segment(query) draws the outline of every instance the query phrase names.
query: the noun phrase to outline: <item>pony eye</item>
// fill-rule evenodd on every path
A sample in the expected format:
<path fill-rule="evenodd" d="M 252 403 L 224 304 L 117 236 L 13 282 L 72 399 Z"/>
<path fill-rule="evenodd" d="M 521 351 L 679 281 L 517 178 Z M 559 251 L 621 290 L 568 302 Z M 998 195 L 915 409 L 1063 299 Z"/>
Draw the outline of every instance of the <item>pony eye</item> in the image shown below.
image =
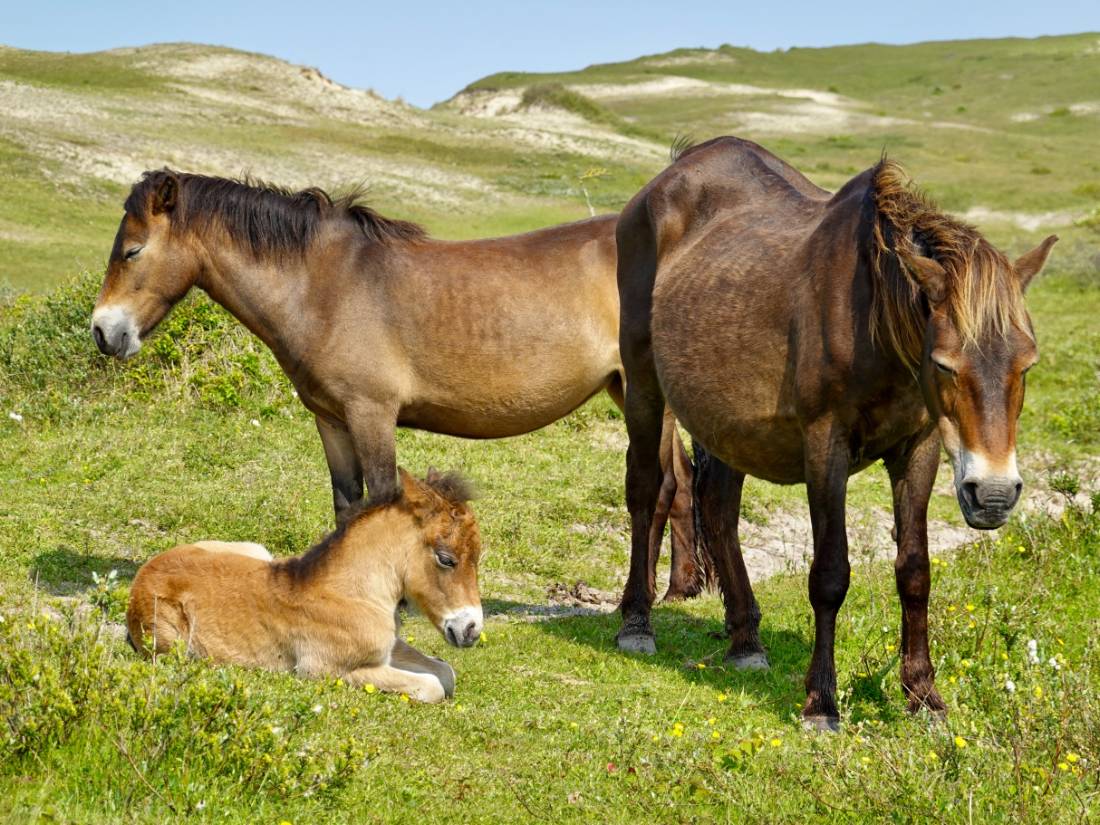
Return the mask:
<path fill-rule="evenodd" d="M 137 256 L 141 251 L 145 247 L 141 246 L 131 248 L 124 253 L 124 260 L 130 260 Z"/>
<path fill-rule="evenodd" d="M 439 550 L 435 550 L 435 558 L 438 565 L 444 568 L 454 568 L 457 564 L 457 560 L 452 556 Z"/>
<path fill-rule="evenodd" d="M 935 360 L 933 362 L 938 371 L 946 375 L 955 375 L 955 370 L 945 364 Z"/>

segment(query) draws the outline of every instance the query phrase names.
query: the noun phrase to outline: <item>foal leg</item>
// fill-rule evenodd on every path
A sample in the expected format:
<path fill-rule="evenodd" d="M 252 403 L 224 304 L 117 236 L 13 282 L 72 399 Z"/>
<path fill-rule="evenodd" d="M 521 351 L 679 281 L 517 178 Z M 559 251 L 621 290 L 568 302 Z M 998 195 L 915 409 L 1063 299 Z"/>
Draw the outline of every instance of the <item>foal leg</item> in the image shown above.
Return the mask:
<path fill-rule="evenodd" d="M 346 428 L 316 416 L 316 425 L 322 441 L 329 469 L 333 495 L 333 500 L 337 525 L 342 524 L 351 506 L 360 502 L 363 496 L 363 474 L 351 435 Z"/>
<path fill-rule="evenodd" d="M 424 703 L 441 703 L 446 697 L 446 691 L 438 678 L 432 674 L 412 672 L 387 665 L 378 665 L 359 668 L 343 675 L 342 679 L 350 686 L 356 686 L 368 683 L 383 691 L 407 694 L 411 698 Z"/>
<path fill-rule="evenodd" d="M 807 697 L 802 714 L 806 728 L 836 731 L 839 727 L 839 714 L 836 702 L 836 676 L 834 650 L 836 616 L 846 596 L 850 580 L 845 519 L 845 504 L 849 459 L 846 430 L 829 416 L 810 423 L 805 430 L 805 470 L 814 541 L 814 556 L 809 575 L 809 594 L 815 617 L 815 636 L 813 654 L 805 682 Z"/>
<path fill-rule="evenodd" d="M 410 672 L 431 674 L 439 680 L 443 687 L 447 698 L 453 698 L 455 687 L 456 677 L 454 669 L 444 660 L 428 656 L 397 637 L 390 655 L 390 663 L 393 667 Z"/>
<path fill-rule="evenodd" d="M 745 475 L 734 470 L 710 454 L 701 445 L 695 443 L 696 461 L 694 488 L 694 505 L 699 529 L 698 534 L 699 543 L 715 568 L 725 607 L 725 627 L 731 643 L 725 658 L 739 669 L 768 669 L 769 663 L 758 633 L 761 614 L 753 593 L 739 542 L 739 512 Z"/>
<path fill-rule="evenodd" d="M 927 629 L 927 610 L 930 588 L 930 577 L 927 544 L 927 507 L 939 464 L 940 442 L 935 429 L 930 428 L 918 441 L 886 462 L 892 486 L 896 539 L 898 551 L 895 563 L 896 584 L 902 608 L 901 641 L 901 680 L 904 693 L 908 700 L 908 710 L 913 713 L 925 708 L 934 714 L 946 714 L 946 707 L 934 685 L 934 669 L 930 660 Z"/>

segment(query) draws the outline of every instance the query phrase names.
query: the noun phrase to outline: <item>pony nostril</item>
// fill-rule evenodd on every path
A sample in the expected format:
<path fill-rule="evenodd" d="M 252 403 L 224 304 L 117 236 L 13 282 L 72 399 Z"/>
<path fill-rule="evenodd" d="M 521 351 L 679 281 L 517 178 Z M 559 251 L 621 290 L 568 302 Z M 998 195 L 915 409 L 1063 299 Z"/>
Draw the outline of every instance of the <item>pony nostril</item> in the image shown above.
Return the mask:
<path fill-rule="evenodd" d="M 98 324 L 93 326 L 93 338 L 97 347 L 102 353 L 107 354 L 106 341 L 102 328 Z"/>
<path fill-rule="evenodd" d="M 979 508 L 978 493 L 978 486 L 976 482 L 972 481 L 965 481 L 962 485 L 961 491 L 964 502 L 969 508 L 974 509 Z"/>
<path fill-rule="evenodd" d="M 1007 508 L 1012 509 L 1018 502 L 1022 493 L 1023 484 L 1022 480 L 1017 480 L 1014 485 L 1012 494 Z"/>
<path fill-rule="evenodd" d="M 477 630 L 477 623 L 471 620 L 467 625 L 464 631 L 464 638 L 467 643 L 471 643 L 478 638 L 479 634 Z"/>

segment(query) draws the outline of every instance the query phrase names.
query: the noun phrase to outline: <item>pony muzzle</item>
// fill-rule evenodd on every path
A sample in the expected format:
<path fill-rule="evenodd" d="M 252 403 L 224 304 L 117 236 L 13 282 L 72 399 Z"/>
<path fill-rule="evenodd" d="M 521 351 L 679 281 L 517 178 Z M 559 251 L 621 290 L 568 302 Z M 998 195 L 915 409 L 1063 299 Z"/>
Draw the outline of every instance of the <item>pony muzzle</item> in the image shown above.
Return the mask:
<path fill-rule="evenodd" d="M 976 529 L 995 529 L 1005 524 L 1020 498 L 1024 484 L 1016 469 L 1014 454 L 1001 472 L 991 472 L 983 458 L 964 451 L 960 469 L 964 471 L 956 475 L 956 491 L 960 508 L 969 526 Z"/>
<path fill-rule="evenodd" d="M 91 333 L 97 347 L 101 353 L 124 360 L 136 354 L 141 349 L 140 331 L 130 312 L 122 307 L 114 306 L 106 306 L 94 310 L 91 325 Z"/>
<path fill-rule="evenodd" d="M 465 607 L 444 617 L 442 624 L 443 635 L 450 644 L 456 647 L 470 647 L 476 644 L 481 634 L 483 627 L 483 610 L 479 607 Z"/>

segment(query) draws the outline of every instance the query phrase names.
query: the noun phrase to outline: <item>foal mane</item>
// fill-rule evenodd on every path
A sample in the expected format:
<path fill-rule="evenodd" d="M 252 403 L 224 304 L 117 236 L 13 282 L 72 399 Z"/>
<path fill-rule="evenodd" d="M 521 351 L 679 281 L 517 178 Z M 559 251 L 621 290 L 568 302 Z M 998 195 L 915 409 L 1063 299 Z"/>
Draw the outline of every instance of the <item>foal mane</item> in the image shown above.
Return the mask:
<path fill-rule="evenodd" d="M 345 218 L 354 222 L 368 242 L 386 243 L 392 240 L 419 240 L 426 237 L 425 229 L 414 223 L 386 218 L 362 202 L 363 190 L 359 188 L 335 198 L 323 189 L 314 187 L 296 191 L 247 177 L 232 179 L 177 172 L 167 168 L 144 173 L 141 180 L 134 185 L 125 203 L 126 212 L 143 219 L 154 194 L 169 178 L 176 181 L 178 189 L 175 207 L 168 213 L 174 229 L 204 229 L 216 222 L 234 241 L 248 248 L 254 256 L 304 254 L 309 248 L 322 222 L 334 218 Z"/>
<path fill-rule="evenodd" d="M 1005 256 L 984 239 L 976 228 L 941 212 L 934 202 L 917 188 L 899 164 L 885 158 L 872 170 L 870 196 L 874 212 L 871 229 L 871 260 L 873 291 L 871 334 L 876 343 L 888 343 L 908 367 L 915 370 L 920 363 L 929 304 L 913 272 L 913 259 L 918 256 L 931 257 L 945 269 L 944 304 L 965 345 L 977 346 L 980 336 L 991 333 L 1004 336 L 1014 325 L 1026 332 L 1030 331 L 1019 285 Z"/>
<path fill-rule="evenodd" d="M 401 506 L 405 499 L 402 493 L 390 500 L 370 503 L 362 501 L 351 506 L 342 524 L 301 555 L 279 560 L 274 563 L 274 569 L 287 575 L 293 581 L 299 584 L 309 581 L 319 573 L 334 548 L 340 545 L 352 526 L 378 512 L 393 506 Z M 457 505 L 466 503 L 476 496 L 472 484 L 459 473 L 455 472 L 441 474 L 434 470 L 429 470 L 426 479 L 416 480 L 417 484 L 432 490 L 448 503 Z"/>

